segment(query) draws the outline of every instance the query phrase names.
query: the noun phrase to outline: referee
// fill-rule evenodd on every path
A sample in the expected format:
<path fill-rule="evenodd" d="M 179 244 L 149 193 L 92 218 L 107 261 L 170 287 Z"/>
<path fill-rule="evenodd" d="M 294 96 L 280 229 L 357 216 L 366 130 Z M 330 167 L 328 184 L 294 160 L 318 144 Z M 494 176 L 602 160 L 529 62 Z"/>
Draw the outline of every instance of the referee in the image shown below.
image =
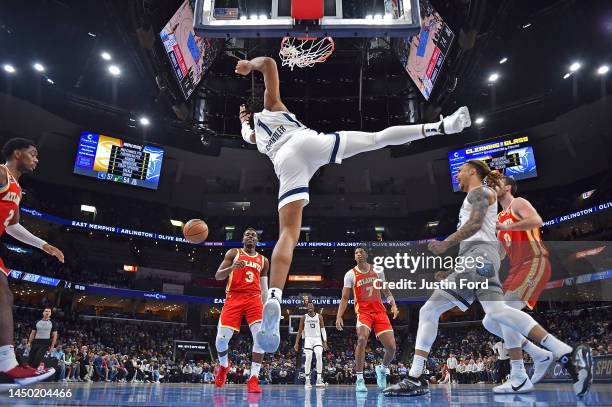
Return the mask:
<path fill-rule="evenodd" d="M 49 306 L 43 310 L 43 315 L 42 319 L 38 320 L 31 331 L 28 342 L 29 356 L 29 365 L 33 367 L 38 367 L 45 357 L 47 352 L 51 353 L 57 341 L 58 335 L 57 323 L 51 319 L 52 310 Z"/>

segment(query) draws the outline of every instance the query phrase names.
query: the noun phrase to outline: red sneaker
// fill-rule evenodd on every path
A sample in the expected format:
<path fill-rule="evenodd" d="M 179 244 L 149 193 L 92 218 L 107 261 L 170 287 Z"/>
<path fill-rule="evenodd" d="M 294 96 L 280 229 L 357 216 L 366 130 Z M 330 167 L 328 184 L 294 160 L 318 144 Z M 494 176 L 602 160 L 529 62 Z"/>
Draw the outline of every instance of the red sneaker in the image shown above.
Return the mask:
<path fill-rule="evenodd" d="M 16 366 L 16 367 L 6 372 L 2 372 L 0 375 L 0 384 L 5 386 L 25 386 L 45 380 L 55 374 L 55 369 L 51 368 L 35 369 L 29 366 Z"/>
<path fill-rule="evenodd" d="M 257 377 L 253 376 L 252 376 L 248 379 L 247 384 L 247 392 L 250 393 L 262 393 L 262 389 L 259 385 L 259 381 Z"/>
<path fill-rule="evenodd" d="M 214 370 L 215 383 L 216 387 L 220 387 L 219 388 L 224 386 L 226 381 L 227 375 L 231 366 L 229 360 L 228 362 L 228 366 L 224 367 L 220 365 L 216 366 Z"/>

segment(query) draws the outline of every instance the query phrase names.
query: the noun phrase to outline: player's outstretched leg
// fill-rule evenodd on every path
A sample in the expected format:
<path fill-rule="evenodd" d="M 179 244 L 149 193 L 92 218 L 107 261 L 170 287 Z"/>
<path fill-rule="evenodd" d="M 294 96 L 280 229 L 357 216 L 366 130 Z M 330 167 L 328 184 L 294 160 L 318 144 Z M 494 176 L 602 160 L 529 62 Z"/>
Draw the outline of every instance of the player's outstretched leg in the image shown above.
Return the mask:
<path fill-rule="evenodd" d="M 393 360 L 395 356 L 396 350 L 396 344 L 394 335 L 393 331 L 390 331 L 382 333 L 378 336 L 378 340 L 383 344 L 385 351 L 383 359 L 382 364 L 375 368 L 377 379 L 377 384 L 379 388 L 384 389 L 387 387 L 387 377 L 389 373 L 389 366 Z"/>
<path fill-rule="evenodd" d="M 462 131 L 471 125 L 471 121 L 468 108 L 463 106 L 449 116 L 436 123 L 413 125 L 393 126 L 377 132 L 343 131 L 346 141 L 346 145 L 342 154 L 342 158 L 348 158 L 360 153 L 377 150 L 392 145 L 400 145 L 404 144 L 427 137 L 442 134 L 454 134 Z"/>
<path fill-rule="evenodd" d="M 516 330 L 525 336 L 551 351 L 554 355 L 566 369 L 572 378 L 574 391 L 577 396 L 583 396 L 587 394 L 593 381 L 593 362 L 591 348 L 585 344 L 580 345 L 573 349 L 568 345 L 549 333 L 541 326 L 529 315 L 523 312 L 508 306 L 504 302 L 496 301 L 481 301 L 484 311 L 489 315 L 497 322 Z"/>
<path fill-rule="evenodd" d="M 257 334 L 258 343 L 266 353 L 275 353 L 280 343 L 280 325 L 282 292 L 290 267 L 293 255 L 293 251 L 299 239 L 304 203 L 302 199 L 288 203 L 279 209 L 279 238 L 272 255 L 270 269 L 270 288 L 268 292 L 268 299 L 264 305 L 261 329 Z"/>
<path fill-rule="evenodd" d="M 44 380 L 55 374 L 55 369 L 51 368 L 35 369 L 29 366 L 19 366 L 15 356 L 13 344 L 14 337 L 12 308 L 13 302 L 13 295 L 8 284 L 7 275 L 0 270 L 0 391 L 18 387 L 30 385 Z"/>

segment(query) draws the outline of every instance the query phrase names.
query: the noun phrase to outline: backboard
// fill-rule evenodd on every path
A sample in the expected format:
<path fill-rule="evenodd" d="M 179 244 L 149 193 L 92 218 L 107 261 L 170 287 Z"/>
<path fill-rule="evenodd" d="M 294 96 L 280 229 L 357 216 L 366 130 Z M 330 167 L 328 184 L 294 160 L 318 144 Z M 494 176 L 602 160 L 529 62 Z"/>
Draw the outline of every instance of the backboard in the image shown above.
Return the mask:
<path fill-rule="evenodd" d="M 320 37 L 408 37 L 420 32 L 420 16 L 418 0 L 375 0 L 371 1 L 357 0 L 195 0 L 194 27 L 196 34 L 202 37 L 216 38 L 267 37 L 275 38 L 290 37 L 297 37 L 305 35 Z M 319 19 L 300 20 L 294 11 L 304 9 L 296 3 L 305 1 L 310 2 L 306 7 L 310 9 L 313 2 L 323 1 L 323 16 Z"/>

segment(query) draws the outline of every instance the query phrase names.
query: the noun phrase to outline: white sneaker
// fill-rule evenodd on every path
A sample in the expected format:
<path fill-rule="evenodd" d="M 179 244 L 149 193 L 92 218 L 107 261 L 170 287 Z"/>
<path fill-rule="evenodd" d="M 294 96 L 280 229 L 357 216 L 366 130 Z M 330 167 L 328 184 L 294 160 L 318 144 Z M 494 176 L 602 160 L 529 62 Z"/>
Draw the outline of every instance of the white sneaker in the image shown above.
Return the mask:
<path fill-rule="evenodd" d="M 305 389 L 309 389 L 312 388 L 312 383 L 311 385 L 310 381 L 307 380 L 305 383 Z"/>
<path fill-rule="evenodd" d="M 459 109 L 449 116 L 442 118 L 442 127 L 441 129 L 443 134 L 452 134 L 461 132 L 464 129 L 471 126 L 471 120 L 469 111 L 466 106 L 459 107 Z"/>
<path fill-rule="evenodd" d="M 257 334 L 257 339 L 259 344 L 265 353 L 275 353 L 278 349 L 280 342 L 280 334 L 279 329 L 281 313 L 281 307 L 279 301 L 275 298 L 269 298 L 266 302 L 263 308 L 263 316 L 260 330 Z"/>
<path fill-rule="evenodd" d="M 316 387 L 325 387 L 327 385 L 323 380 L 322 378 L 318 378 L 316 382 Z"/>
<path fill-rule="evenodd" d="M 534 371 L 531 380 L 532 384 L 536 384 L 543 378 L 547 371 L 550 365 L 553 363 L 554 359 L 553 353 L 549 351 L 544 351 L 546 352 L 546 356 L 537 361 L 534 361 Z"/>
<path fill-rule="evenodd" d="M 528 393 L 532 391 L 534 387 L 527 374 L 519 376 L 510 376 L 509 380 L 500 385 L 493 388 L 493 392 L 499 394 L 517 394 Z"/>

